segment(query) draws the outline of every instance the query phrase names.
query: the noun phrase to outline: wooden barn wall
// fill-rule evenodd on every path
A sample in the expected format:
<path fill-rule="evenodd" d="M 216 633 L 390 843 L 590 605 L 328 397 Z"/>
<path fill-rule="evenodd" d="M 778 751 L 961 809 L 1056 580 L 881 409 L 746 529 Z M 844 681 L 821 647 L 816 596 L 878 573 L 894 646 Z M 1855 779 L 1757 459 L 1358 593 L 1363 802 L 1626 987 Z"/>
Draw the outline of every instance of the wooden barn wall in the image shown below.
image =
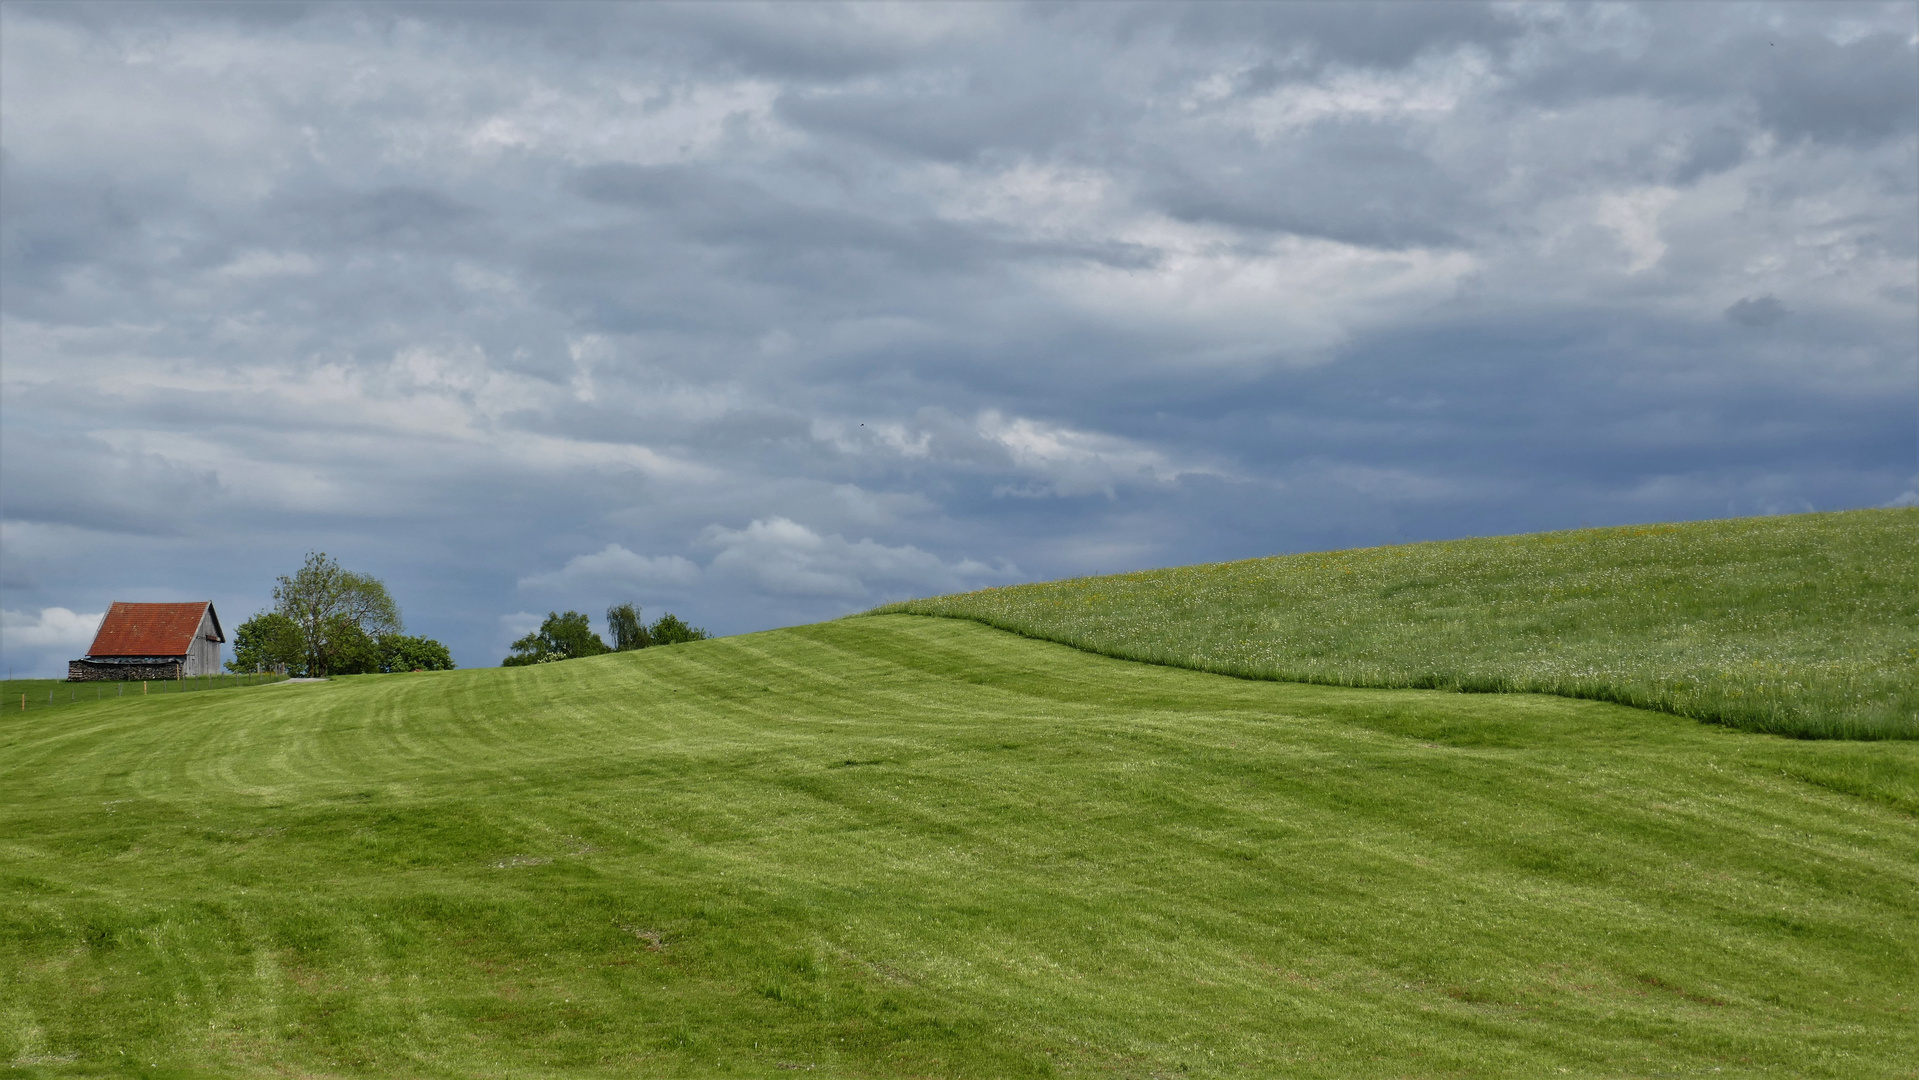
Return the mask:
<path fill-rule="evenodd" d="M 199 628 L 186 658 L 186 675 L 191 676 L 207 674 L 217 674 L 220 670 L 221 644 L 207 639 L 216 632 L 210 607 L 208 613 L 204 614 Z"/>

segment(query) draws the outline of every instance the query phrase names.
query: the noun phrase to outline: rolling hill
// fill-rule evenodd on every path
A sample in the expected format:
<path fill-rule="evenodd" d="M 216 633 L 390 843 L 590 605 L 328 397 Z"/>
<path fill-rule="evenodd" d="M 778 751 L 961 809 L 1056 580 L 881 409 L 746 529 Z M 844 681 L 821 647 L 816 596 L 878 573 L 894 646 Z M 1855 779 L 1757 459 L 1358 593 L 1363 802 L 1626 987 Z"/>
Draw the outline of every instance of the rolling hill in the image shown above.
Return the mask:
<path fill-rule="evenodd" d="M 1623 703 L 1751 730 L 1814 738 L 1919 738 L 1919 509 L 1891 509 L 1582 530 L 1295 555 L 1015 586 L 890 605 L 882 611 L 958 617 L 1116 657 L 1246 677 L 1351 686 L 1538 692 Z"/>
<path fill-rule="evenodd" d="M 1786 740 L 1587 699 L 1288 684 L 1120 661 L 960 620 L 886 615 L 536 667 L 344 678 L 0 714 L 0 1071 L 23 1076 L 1382 1076 L 1902 1076 L 1919 1055 L 1919 743 Z"/>

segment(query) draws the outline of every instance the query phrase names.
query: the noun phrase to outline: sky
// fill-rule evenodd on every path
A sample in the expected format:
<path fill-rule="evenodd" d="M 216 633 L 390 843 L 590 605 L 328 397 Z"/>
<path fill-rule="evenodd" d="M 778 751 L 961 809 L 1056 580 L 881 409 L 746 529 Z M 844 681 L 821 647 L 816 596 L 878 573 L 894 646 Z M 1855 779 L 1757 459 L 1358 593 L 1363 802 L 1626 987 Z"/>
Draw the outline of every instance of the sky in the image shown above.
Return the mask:
<path fill-rule="evenodd" d="M 385 580 L 412 631 L 445 641 L 461 666 L 492 665 L 547 612 L 633 602 L 725 635 L 828 619 L 896 599 L 1026 581 L 1302 551 L 1598 525 L 1919 504 L 1919 4 L 1886 4 L 427 4 L 6 4 L 0 11 L 0 658 L 13 675 L 64 675 L 111 601 L 212 599 L 231 633 L 312 550 Z"/>

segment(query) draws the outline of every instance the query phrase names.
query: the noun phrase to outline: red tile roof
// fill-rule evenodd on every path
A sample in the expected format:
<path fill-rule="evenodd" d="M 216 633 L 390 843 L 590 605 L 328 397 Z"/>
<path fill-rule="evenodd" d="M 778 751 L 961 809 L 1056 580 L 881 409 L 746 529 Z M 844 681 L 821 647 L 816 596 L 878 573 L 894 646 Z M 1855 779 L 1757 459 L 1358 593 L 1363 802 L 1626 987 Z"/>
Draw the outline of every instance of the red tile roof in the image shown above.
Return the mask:
<path fill-rule="evenodd" d="M 87 655 L 94 657 L 179 656 L 189 652 L 210 604 L 203 601 L 183 603 L 139 603 L 113 602 Z"/>

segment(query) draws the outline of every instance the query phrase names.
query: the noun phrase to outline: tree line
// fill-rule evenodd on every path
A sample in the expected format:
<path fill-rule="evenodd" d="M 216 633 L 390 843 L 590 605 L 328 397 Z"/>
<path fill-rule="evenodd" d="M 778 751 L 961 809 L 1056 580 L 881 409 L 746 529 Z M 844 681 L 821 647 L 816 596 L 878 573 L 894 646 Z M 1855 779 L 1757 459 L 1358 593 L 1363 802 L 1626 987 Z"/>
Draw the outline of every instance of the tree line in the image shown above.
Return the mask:
<path fill-rule="evenodd" d="M 446 646 L 433 639 L 405 634 L 398 605 L 379 578 L 346 570 L 323 552 L 310 552 L 298 572 L 276 578 L 273 609 L 259 612 L 238 626 L 234 635 L 234 659 L 224 665 L 234 673 L 278 671 L 305 677 L 452 669 L 456 666 Z M 637 605 L 622 602 L 607 609 L 606 616 L 611 645 L 593 631 L 587 615 L 576 611 L 550 612 L 537 630 L 516 641 L 502 666 L 521 666 L 706 639 L 708 633 L 667 612 L 649 626 L 642 621 Z"/>
<path fill-rule="evenodd" d="M 632 602 L 610 606 L 605 614 L 612 646 L 592 630 L 588 616 L 572 609 L 564 613 L 550 612 L 538 629 L 512 643 L 512 653 L 503 660 L 502 667 L 523 666 L 706 639 L 710 635 L 703 629 L 691 626 L 670 612 L 664 614 L 649 627 L 643 622 L 638 608 Z"/>
<path fill-rule="evenodd" d="M 294 676 L 319 677 L 334 675 L 454 669 L 449 649 L 435 639 L 405 635 L 399 608 L 380 579 L 346 570 L 323 552 L 310 552 L 299 572 L 277 578 L 273 610 L 258 612 L 235 629 L 234 658 L 225 665 L 233 673 L 283 670 Z"/>

